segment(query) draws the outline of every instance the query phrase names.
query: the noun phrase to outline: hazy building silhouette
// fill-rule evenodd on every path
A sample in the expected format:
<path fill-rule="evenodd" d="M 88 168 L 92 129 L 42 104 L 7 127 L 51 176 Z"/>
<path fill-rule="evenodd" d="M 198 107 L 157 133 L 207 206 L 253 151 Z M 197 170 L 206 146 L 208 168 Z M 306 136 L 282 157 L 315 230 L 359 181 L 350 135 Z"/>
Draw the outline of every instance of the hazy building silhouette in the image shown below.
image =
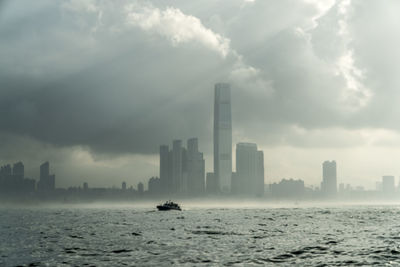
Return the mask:
<path fill-rule="evenodd" d="M 240 185 L 241 186 L 239 178 L 236 172 L 232 172 L 231 181 L 231 193 L 236 194 L 240 193 L 241 191 Z"/>
<path fill-rule="evenodd" d="M 232 159 L 232 134 L 231 111 L 231 106 L 230 85 L 225 83 L 219 83 L 215 85 L 214 114 L 214 173 L 221 192 L 231 192 Z"/>
<path fill-rule="evenodd" d="M 144 190 L 144 186 L 142 182 L 139 182 L 137 186 L 137 189 L 138 193 L 143 194 Z"/>
<path fill-rule="evenodd" d="M 344 192 L 345 191 L 345 187 L 344 183 L 340 183 L 339 186 L 339 192 Z"/>
<path fill-rule="evenodd" d="M 205 190 L 205 161 L 203 158 L 203 153 L 199 152 L 198 147 L 198 138 L 192 138 L 187 141 L 186 162 L 187 179 L 188 187 L 188 192 L 192 195 L 196 195 L 203 194 Z"/>
<path fill-rule="evenodd" d="M 18 162 L 13 165 L 13 172 L 12 170 L 14 178 L 17 179 L 22 180 L 24 177 L 24 166 L 22 162 Z"/>
<path fill-rule="evenodd" d="M 11 177 L 12 173 L 12 169 L 10 164 L 9 164 L 2 166 L 0 169 L 0 176 L 5 179 L 9 177 Z"/>
<path fill-rule="evenodd" d="M 55 175 L 50 175 L 50 167 L 49 162 L 44 162 L 40 167 L 40 179 L 38 183 L 38 190 L 42 192 L 49 192 L 54 190 L 55 188 Z"/>
<path fill-rule="evenodd" d="M 182 147 L 182 173 L 180 182 L 179 187 L 179 191 L 177 191 L 181 194 L 186 194 L 188 191 L 188 183 L 189 185 L 188 178 L 188 165 L 187 152 L 186 148 Z"/>
<path fill-rule="evenodd" d="M 263 152 L 257 150 L 257 145 L 253 143 L 238 143 L 236 146 L 236 173 L 234 181 L 236 184 L 233 185 L 237 193 L 242 194 L 255 195 L 260 196 L 264 194 L 264 171 Z"/>
<path fill-rule="evenodd" d="M 126 190 L 127 189 L 127 185 L 125 181 L 121 183 L 123 184 L 121 186 L 122 190 Z"/>
<path fill-rule="evenodd" d="M 5 194 L 9 196 L 16 195 L 20 196 L 20 194 L 33 192 L 35 189 L 35 185 L 36 181 L 33 179 L 25 178 L 24 170 L 24 166 L 22 162 L 18 162 L 13 165 L 12 169 L 10 164 L 5 165 L 0 168 L 0 192 Z"/>
<path fill-rule="evenodd" d="M 173 141 L 172 154 L 172 192 L 174 193 L 181 192 L 182 182 L 183 177 L 182 174 L 182 149 L 182 141 L 180 140 L 175 140 Z"/>
<path fill-rule="evenodd" d="M 214 174 L 215 173 L 209 172 L 206 175 L 206 192 L 209 194 L 214 194 L 218 192 L 219 191 L 219 187 L 218 182 Z"/>
<path fill-rule="evenodd" d="M 172 158 L 171 153 L 169 150 L 169 146 L 167 145 L 161 145 L 160 148 L 159 154 L 160 162 L 160 166 L 159 175 L 163 193 L 167 193 L 171 192 L 172 186 Z"/>
<path fill-rule="evenodd" d="M 395 177 L 393 176 L 382 176 L 382 192 L 386 194 L 393 194 L 395 191 Z"/>
<path fill-rule="evenodd" d="M 204 193 L 205 189 L 205 162 L 203 157 L 203 153 L 199 152 L 198 147 L 198 138 L 192 138 L 187 141 L 187 148 L 183 147 L 181 140 L 174 140 L 171 151 L 167 145 L 160 146 L 160 188 L 161 186 L 160 193 L 167 193 L 192 194 L 190 195 Z"/>
<path fill-rule="evenodd" d="M 151 177 L 148 182 L 148 190 L 150 194 L 160 194 L 161 192 L 161 182 L 160 178 L 156 177 Z"/>
<path fill-rule="evenodd" d="M 88 183 L 86 182 L 84 182 L 83 185 L 83 189 L 84 191 L 88 191 L 89 189 Z"/>
<path fill-rule="evenodd" d="M 275 198 L 293 199 L 297 199 L 302 198 L 305 196 L 305 188 L 304 181 L 299 179 L 300 180 L 288 179 L 283 179 L 278 183 L 274 183 L 270 185 L 270 191 L 271 195 Z"/>
<path fill-rule="evenodd" d="M 50 162 L 46 162 L 41 165 L 40 166 L 40 180 L 44 180 L 50 175 L 49 166 L 50 168 L 49 163 Z"/>
<path fill-rule="evenodd" d="M 255 192 L 256 192 L 256 195 L 260 196 L 264 195 L 265 182 L 264 179 L 264 158 L 263 151 L 259 151 L 261 150 L 257 151 L 257 177 L 256 184 L 257 188 Z"/>
<path fill-rule="evenodd" d="M 337 192 L 337 169 L 336 162 L 334 161 L 326 161 L 322 163 L 323 175 L 323 179 L 321 185 L 321 190 L 322 194 L 326 197 L 332 197 L 336 196 Z"/>

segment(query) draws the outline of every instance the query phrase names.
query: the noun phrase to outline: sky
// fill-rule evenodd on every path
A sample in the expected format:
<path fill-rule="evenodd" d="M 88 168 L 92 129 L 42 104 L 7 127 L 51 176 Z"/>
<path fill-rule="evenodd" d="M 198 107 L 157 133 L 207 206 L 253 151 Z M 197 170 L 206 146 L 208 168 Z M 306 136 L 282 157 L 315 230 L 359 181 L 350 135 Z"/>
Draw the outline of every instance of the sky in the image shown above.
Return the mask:
<path fill-rule="evenodd" d="M 158 149 L 160 144 L 171 144 L 174 139 L 199 138 L 199 146 L 206 159 L 206 171 L 212 171 L 213 88 L 216 82 L 229 82 L 232 90 L 233 149 L 237 142 L 254 142 L 265 153 L 265 183 L 277 182 L 283 178 L 303 179 L 307 185 L 319 186 L 322 177 L 321 163 L 326 160 L 337 160 L 339 182 L 372 189 L 383 174 L 400 176 L 400 74 L 400 1 L 350 0 L 227 0 L 177 1 L 165 0 L 86 0 L 37 0 L 33 1 L 2 0 L 0 6 L 0 165 L 24 161 L 27 176 L 38 179 L 40 162 L 49 161 L 58 187 L 76 186 L 86 182 L 91 186 L 120 186 L 122 181 L 134 186 L 159 173 Z"/>

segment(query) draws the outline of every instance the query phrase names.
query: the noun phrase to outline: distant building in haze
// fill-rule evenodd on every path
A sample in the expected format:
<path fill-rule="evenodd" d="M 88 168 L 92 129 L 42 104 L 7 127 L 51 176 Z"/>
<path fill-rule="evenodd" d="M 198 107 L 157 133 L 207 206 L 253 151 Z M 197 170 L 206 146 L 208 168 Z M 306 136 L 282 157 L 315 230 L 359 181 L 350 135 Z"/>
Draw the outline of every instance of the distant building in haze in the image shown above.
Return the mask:
<path fill-rule="evenodd" d="M 49 192 L 54 190 L 55 188 L 55 175 L 50 175 L 50 167 L 49 162 L 44 162 L 40 167 L 40 179 L 38 183 L 38 191 L 45 192 Z"/>
<path fill-rule="evenodd" d="M 323 179 L 321 185 L 321 191 L 324 197 L 332 197 L 336 196 L 337 192 L 337 169 L 336 162 L 334 161 L 325 161 L 322 166 L 323 172 Z"/>
<path fill-rule="evenodd" d="M 21 180 L 24 178 L 24 166 L 22 162 L 18 162 L 13 165 L 13 174 L 14 178 Z"/>
<path fill-rule="evenodd" d="M 183 180 L 182 182 L 183 176 L 183 163 L 182 156 L 183 152 L 182 145 L 182 141 L 180 140 L 175 140 L 173 141 L 172 152 L 172 192 L 175 193 L 182 192 L 183 190 Z"/>
<path fill-rule="evenodd" d="M 191 195 L 196 195 L 203 194 L 205 190 L 205 161 L 203 157 L 203 153 L 199 152 L 198 147 L 198 138 L 192 138 L 187 141 L 186 164 L 188 192 Z"/>
<path fill-rule="evenodd" d="M 231 190 L 232 162 L 232 134 L 231 111 L 231 102 L 230 85 L 225 83 L 219 83 L 215 85 L 214 114 L 214 175 L 218 184 L 220 192 L 229 193 Z"/>
<path fill-rule="evenodd" d="M 144 186 L 142 182 L 139 182 L 137 186 L 137 189 L 138 193 L 142 194 L 144 191 Z"/>
<path fill-rule="evenodd" d="M 148 190 L 150 194 L 160 194 L 161 192 L 161 182 L 160 178 L 156 177 L 151 177 L 148 182 Z"/>
<path fill-rule="evenodd" d="M 216 178 L 214 174 L 215 173 L 209 172 L 206 175 L 206 190 L 207 194 L 214 194 L 218 192 L 219 192 L 219 186 Z"/>
<path fill-rule="evenodd" d="M 5 165 L 0 168 L 0 192 L 10 195 L 16 194 L 19 195 L 25 193 L 29 193 L 35 191 L 35 183 L 36 183 L 34 179 L 25 178 L 24 167 L 23 162 L 18 162 L 13 165 L 12 169 L 10 164 Z"/>
<path fill-rule="evenodd" d="M 305 196 L 305 188 L 304 181 L 299 179 L 300 180 L 288 179 L 284 179 L 277 183 L 271 184 L 270 187 L 271 196 L 275 198 L 296 199 L 297 199 L 301 198 Z"/>
<path fill-rule="evenodd" d="M 192 138 L 187 141 L 187 148 L 182 146 L 182 140 L 175 140 L 174 139 L 171 152 L 167 145 L 160 146 L 160 187 L 161 185 L 160 193 L 187 194 L 194 195 L 203 194 L 205 190 L 205 162 L 203 157 L 203 153 L 199 152 L 198 147 L 198 138 Z"/>
<path fill-rule="evenodd" d="M 387 194 L 391 194 L 395 192 L 395 177 L 393 176 L 382 176 L 382 192 Z"/>
<path fill-rule="evenodd" d="M 235 193 L 258 196 L 262 196 L 264 193 L 264 169 L 263 152 L 257 150 L 257 145 L 253 143 L 238 143 L 236 146 L 236 173 L 233 180 L 232 187 L 236 192 Z"/>
<path fill-rule="evenodd" d="M 160 165 L 159 174 L 161 186 L 165 194 L 166 193 L 170 193 L 172 189 L 172 156 L 170 151 L 168 145 L 162 145 L 160 146 L 159 155 L 160 160 L 159 167 Z"/>

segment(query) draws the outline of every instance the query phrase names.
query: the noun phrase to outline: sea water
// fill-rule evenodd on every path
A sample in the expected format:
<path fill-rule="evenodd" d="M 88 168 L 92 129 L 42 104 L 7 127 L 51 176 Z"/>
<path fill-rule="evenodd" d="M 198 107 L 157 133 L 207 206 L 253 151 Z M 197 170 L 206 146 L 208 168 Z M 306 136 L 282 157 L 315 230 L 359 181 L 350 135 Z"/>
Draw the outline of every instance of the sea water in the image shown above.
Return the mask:
<path fill-rule="evenodd" d="M 230 208 L 183 206 L 183 211 L 156 211 L 155 207 L 117 206 L 77 206 L 29 208 L 0 208 L 0 266 L 168 266 L 172 265 L 185 266 L 195 266 L 302 265 L 397 265 L 400 261 L 400 208 L 396 206 L 352 206 L 298 207 Z"/>

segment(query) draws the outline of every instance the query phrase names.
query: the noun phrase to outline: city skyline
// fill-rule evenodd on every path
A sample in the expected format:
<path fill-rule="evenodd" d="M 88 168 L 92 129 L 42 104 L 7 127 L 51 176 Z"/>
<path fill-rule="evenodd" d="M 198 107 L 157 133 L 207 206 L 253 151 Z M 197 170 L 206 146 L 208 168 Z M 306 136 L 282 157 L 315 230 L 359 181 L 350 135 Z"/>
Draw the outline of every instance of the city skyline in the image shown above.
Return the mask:
<path fill-rule="evenodd" d="M 152 201 L 171 197 L 181 199 L 207 202 L 213 199 L 218 199 L 234 203 L 238 200 L 247 200 L 256 201 L 260 204 L 273 203 L 277 201 L 305 201 L 322 202 L 381 201 L 397 201 L 400 197 L 400 183 L 396 184 L 394 176 L 386 175 L 382 176 L 381 181 L 377 182 L 375 190 L 367 190 L 361 186 L 354 187 L 349 184 L 336 184 L 336 174 L 337 166 L 335 161 L 324 161 L 322 165 L 322 174 L 321 188 L 307 186 L 302 179 L 283 179 L 276 183 L 263 184 L 263 153 L 257 149 L 257 145 L 250 143 L 237 143 L 236 150 L 238 159 L 237 166 L 237 172 L 232 172 L 231 192 L 221 191 L 212 173 L 207 173 L 207 184 L 204 183 L 204 162 L 201 152 L 198 152 L 197 138 L 190 138 L 187 143 L 187 149 L 181 146 L 182 157 L 179 159 L 182 164 L 181 174 L 182 180 L 154 177 L 150 177 L 147 181 L 147 189 L 145 183 L 139 182 L 135 187 L 123 181 L 119 187 L 94 187 L 86 182 L 80 185 L 72 186 L 67 188 L 55 187 L 55 174 L 50 175 L 50 162 L 45 162 L 39 166 L 41 176 L 39 181 L 26 177 L 24 171 L 25 167 L 22 162 L 0 166 L 0 199 L 9 204 L 16 204 L 29 203 L 35 205 L 42 203 L 91 203 L 99 201 L 123 202 L 128 201 Z M 169 177 L 172 173 L 172 168 L 175 166 L 173 152 L 168 150 L 168 166 L 166 171 Z M 163 162 L 164 148 L 168 146 L 162 145 L 160 149 L 160 162 Z M 173 140 L 176 145 L 181 140 Z M 160 169 L 160 174 L 164 173 Z"/>
<path fill-rule="evenodd" d="M 359 185 L 355 187 L 348 183 L 338 182 L 336 160 L 322 162 L 322 179 L 319 187 L 306 186 L 303 180 L 281 179 L 279 184 L 265 181 L 264 154 L 262 150 L 258 150 L 257 143 L 240 142 L 236 144 L 236 169 L 232 165 L 232 134 L 231 97 L 230 84 L 224 83 L 216 83 L 214 87 L 214 126 L 213 130 L 214 160 L 214 172 L 206 172 L 204 155 L 199 150 L 199 142 L 197 137 L 188 138 L 186 148 L 180 139 L 173 139 L 171 149 L 165 144 L 159 146 L 159 177 L 153 176 L 147 180 L 148 184 L 147 190 L 151 196 L 172 196 L 203 197 L 207 195 L 221 195 L 259 197 L 264 197 L 265 186 L 269 185 L 269 194 L 278 198 L 284 196 L 288 197 L 302 195 L 306 195 L 306 189 L 317 192 L 317 199 L 336 199 L 340 191 L 349 193 L 353 191 L 364 192 L 364 187 Z M 3 194 L 24 193 L 31 193 L 36 191 L 44 194 L 62 189 L 62 187 L 56 187 L 55 174 L 50 175 L 50 165 L 48 161 L 41 163 L 39 181 L 25 177 L 25 165 L 20 161 L 15 163 L 12 168 L 10 164 L 2 165 L 0 173 L 0 185 Z M 389 175 L 382 175 L 382 181 L 375 181 L 375 191 L 384 193 L 393 197 L 400 187 L 400 179 L 397 184 L 395 176 Z M 141 195 L 145 190 L 145 183 L 139 181 L 136 191 Z M 84 181 L 83 186 L 83 192 L 89 192 L 88 182 Z M 121 184 L 122 191 L 128 190 L 125 179 Z M 222 169 L 223 174 L 215 174 L 222 171 L 218 169 Z M 226 176 L 222 180 L 220 176 Z"/>
<path fill-rule="evenodd" d="M 39 171 L 33 167 L 50 160 L 57 173 L 57 183 L 65 187 L 86 181 L 99 186 L 114 186 L 125 180 L 134 184 L 158 173 L 158 144 L 197 136 L 201 144 L 207 172 L 213 172 L 213 103 L 209 101 L 215 93 L 210 90 L 217 81 L 230 82 L 232 95 L 232 150 L 238 142 L 253 142 L 266 154 L 265 179 L 274 183 L 285 177 L 302 178 L 307 184 L 320 185 L 320 164 L 326 159 L 335 159 L 341 167 L 337 172 L 338 183 L 348 183 L 373 188 L 382 175 L 399 175 L 400 131 L 397 119 L 400 115 L 397 71 L 400 60 L 397 50 L 400 40 L 394 33 L 398 30 L 397 2 L 349 1 L 257 1 L 234 0 L 226 3 L 205 0 L 202 8 L 188 1 L 123 1 L 117 4 L 111 1 L 92 1 L 84 2 L 68 0 L 58 2 L 43 0 L 22 4 L 17 0 L 2 2 L 0 88 L 0 163 L 24 161 L 28 177 L 39 177 Z M 236 163 L 233 154 L 232 167 Z"/>

